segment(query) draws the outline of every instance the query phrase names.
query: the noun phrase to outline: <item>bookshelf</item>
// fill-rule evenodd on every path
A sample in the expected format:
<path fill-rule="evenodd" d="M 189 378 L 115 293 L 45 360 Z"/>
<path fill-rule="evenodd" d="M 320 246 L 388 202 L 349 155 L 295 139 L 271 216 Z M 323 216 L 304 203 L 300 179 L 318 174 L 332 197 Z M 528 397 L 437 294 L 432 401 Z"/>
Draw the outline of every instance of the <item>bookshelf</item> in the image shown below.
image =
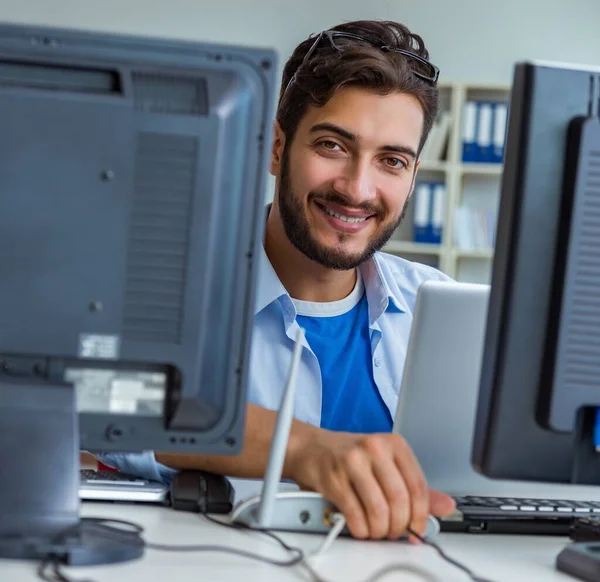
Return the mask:
<path fill-rule="evenodd" d="M 458 281 L 485 283 L 490 283 L 493 254 L 493 248 L 460 248 L 456 246 L 455 210 L 463 205 L 489 213 L 497 213 L 499 200 L 502 165 L 497 163 L 462 162 L 462 134 L 464 105 L 467 100 L 501 102 L 509 102 L 510 86 L 453 83 L 440 85 L 440 117 L 445 113 L 450 119 L 447 141 L 441 151 L 439 160 L 422 159 L 416 182 L 425 181 L 443 182 L 446 187 L 446 196 L 441 244 L 413 243 L 414 202 L 410 204 L 404 222 L 383 250 L 411 260 L 434 266 Z"/>

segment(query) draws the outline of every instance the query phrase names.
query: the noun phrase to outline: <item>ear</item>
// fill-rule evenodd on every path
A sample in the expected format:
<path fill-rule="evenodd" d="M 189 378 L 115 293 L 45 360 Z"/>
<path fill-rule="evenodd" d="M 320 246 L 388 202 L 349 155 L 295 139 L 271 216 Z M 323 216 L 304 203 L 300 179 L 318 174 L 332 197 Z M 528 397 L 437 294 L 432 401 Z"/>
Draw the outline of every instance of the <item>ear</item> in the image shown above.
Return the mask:
<path fill-rule="evenodd" d="M 279 121 L 274 121 L 273 136 L 269 171 L 273 176 L 278 177 L 280 172 L 283 153 L 285 145 L 285 136 L 278 122 Z"/>

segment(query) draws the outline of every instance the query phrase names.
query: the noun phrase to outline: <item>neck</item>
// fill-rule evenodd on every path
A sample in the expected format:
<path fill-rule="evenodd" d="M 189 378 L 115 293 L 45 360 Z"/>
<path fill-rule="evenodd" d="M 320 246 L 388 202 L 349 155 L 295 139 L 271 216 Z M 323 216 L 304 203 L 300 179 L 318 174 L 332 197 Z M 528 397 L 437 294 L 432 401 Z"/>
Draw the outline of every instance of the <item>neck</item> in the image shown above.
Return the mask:
<path fill-rule="evenodd" d="M 352 291 L 356 283 L 357 277 L 356 269 L 344 271 L 329 269 L 308 258 L 295 247 L 289 240 L 286 235 L 277 209 L 273 206 L 267 220 L 264 247 L 270 262 L 283 285 L 292 298 L 312 302 L 327 302 L 340 300 L 348 296 Z"/>

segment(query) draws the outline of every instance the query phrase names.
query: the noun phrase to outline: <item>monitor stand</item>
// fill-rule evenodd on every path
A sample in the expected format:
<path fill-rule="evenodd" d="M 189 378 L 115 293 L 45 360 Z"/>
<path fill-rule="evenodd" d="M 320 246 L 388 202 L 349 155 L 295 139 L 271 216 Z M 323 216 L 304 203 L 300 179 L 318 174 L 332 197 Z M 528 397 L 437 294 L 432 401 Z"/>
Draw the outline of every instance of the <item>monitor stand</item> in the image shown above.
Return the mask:
<path fill-rule="evenodd" d="M 60 562 L 70 565 L 95 565 L 135 560 L 143 555 L 144 545 L 140 535 L 123 531 L 119 534 L 109 535 L 94 520 L 79 519 L 79 435 L 74 386 L 68 383 L 52 382 L 39 378 L 20 378 L 1 375 L 0 380 L 0 424 L 2 435 L 0 444 L 0 558 L 41 560 L 52 556 Z"/>

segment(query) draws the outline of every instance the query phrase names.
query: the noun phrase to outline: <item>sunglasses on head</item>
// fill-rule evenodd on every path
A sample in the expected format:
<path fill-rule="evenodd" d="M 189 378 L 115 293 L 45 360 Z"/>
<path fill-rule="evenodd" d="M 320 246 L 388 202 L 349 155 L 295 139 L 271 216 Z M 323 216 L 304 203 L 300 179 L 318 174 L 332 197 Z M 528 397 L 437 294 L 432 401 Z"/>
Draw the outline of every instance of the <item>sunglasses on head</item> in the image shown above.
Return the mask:
<path fill-rule="evenodd" d="M 346 39 L 355 40 L 367 43 L 382 51 L 393 52 L 400 54 L 410 59 L 413 66 L 411 69 L 414 75 L 434 85 L 437 83 L 439 76 L 439 68 L 427 60 L 413 52 L 407 50 L 385 45 L 380 45 L 372 40 L 355 34 L 331 30 L 321 31 L 315 41 L 307 52 L 297 70 L 307 63 L 323 39 L 327 39 L 332 49 L 338 51 L 343 51 L 343 48 L 336 44 L 336 39 Z M 286 86 L 285 93 L 296 77 L 295 73 Z"/>

